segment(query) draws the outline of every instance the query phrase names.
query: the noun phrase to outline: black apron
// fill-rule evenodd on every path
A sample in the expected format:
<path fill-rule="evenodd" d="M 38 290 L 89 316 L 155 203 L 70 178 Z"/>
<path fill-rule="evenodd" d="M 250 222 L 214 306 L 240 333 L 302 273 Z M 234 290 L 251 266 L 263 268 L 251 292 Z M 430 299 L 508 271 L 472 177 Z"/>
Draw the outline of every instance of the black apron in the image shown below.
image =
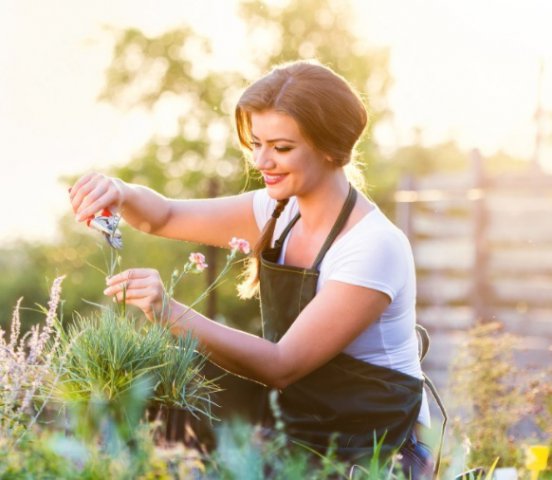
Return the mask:
<path fill-rule="evenodd" d="M 278 403 L 286 433 L 293 440 L 320 452 L 326 451 L 331 437 L 339 457 L 354 459 L 372 454 L 374 450 L 374 438 L 383 443 L 381 453 L 386 455 L 399 448 L 409 436 L 418 417 L 422 400 L 423 380 L 408 375 L 392 369 L 371 364 L 341 353 L 324 365 L 279 392 Z M 260 283 L 261 312 L 264 338 L 276 342 L 282 337 L 303 309 L 315 296 L 320 264 L 327 251 L 344 226 L 354 206 L 357 192 L 351 187 L 348 197 L 329 235 L 310 269 L 278 264 L 284 239 L 300 216 L 299 212 L 285 229 L 273 248 L 266 249 L 261 256 Z"/>

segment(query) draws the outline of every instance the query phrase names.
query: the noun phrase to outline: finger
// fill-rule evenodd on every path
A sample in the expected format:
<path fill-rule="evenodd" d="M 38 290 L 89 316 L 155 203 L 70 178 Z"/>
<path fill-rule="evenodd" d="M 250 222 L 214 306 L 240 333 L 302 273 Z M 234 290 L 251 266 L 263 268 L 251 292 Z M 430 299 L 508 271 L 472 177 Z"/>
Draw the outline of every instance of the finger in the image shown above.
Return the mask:
<path fill-rule="evenodd" d="M 115 199 L 114 192 L 110 192 L 109 183 L 102 183 L 97 185 L 94 189 L 89 192 L 77 211 L 77 220 L 81 221 L 95 215 L 99 211 L 104 208 L 111 205 Z"/>
<path fill-rule="evenodd" d="M 136 307 L 140 309 L 145 315 L 149 320 L 154 320 L 156 317 L 156 306 L 145 299 L 133 299 L 126 301 L 126 305 L 131 305 Z M 121 300 L 119 303 L 123 302 Z"/>
<path fill-rule="evenodd" d="M 102 182 L 95 185 L 86 195 L 81 202 L 76 212 L 79 216 L 85 213 L 84 210 L 90 210 L 90 215 L 94 214 L 101 208 L 97 208 L 96 210 L 91 210 L 91 206 L 99 199 L 108 191 L 108 184 Z"/>
<path fill-rule="evenodd" d="M 97 180 L 98 174 L 93 174 L 88 180 L 87 182 L 82 184 L 78 189 L 72 188 L 72 194 L 75 193 L 71 201 L 74 211 L 76 212 L 80 209 L 82 204 L 86 197 L 95 186 L 97 184 Z"/>
<path fill-rule="evenodd" d="M 145 278 L 140 279 L 136 279 L 124 281 L 107 287 L 103 293 L 108 296 L 113 296 L 122 291 L 125 290 L 128 292 L 134 289 L 138 289 L 147 288 L 152 286 L 152 282 Z"/>
<path fill-rule="evenodd" d="M 146 304 L 153 304 L 161 299 L 160 292 L 150 286 L 142 288 L 134 288 L 126 290 L 126 292 L 120 292 L 113 296 L 120 302 L 124 299 L 125 301 L 134 300 L 138 300 L 142 299 L 146 301 Z"/>
<path fill-rule="evenodd" d="M 70 197 L 71 201 L 77 194 L 80 188 L 91 180 L 96 174 L 95 172 L 91 172 L 79 178 L 75 183 L 69 190 Z"/>
<path fill-rule="evenodd" d="M 106 281 L 107 285 L 113 285 L 117 284 L 121 282 L 126 282 L 131 279 L 138 279 L 145 278 L 151 275 L 160 278 L 156 270 L 143 268 L 134 268 L 132 269 L 128 269 L 120 273 L 107 278 Z"/>
<path fill-rule="evenodd" d="M 112 286 L 127 282 L 131 278 L 136 278 L 136 271 L 138 274 L 140 269 L 129 269 L 117 274 L 110 277 L 106 278 L 106 283 L 108 286 Z"/>

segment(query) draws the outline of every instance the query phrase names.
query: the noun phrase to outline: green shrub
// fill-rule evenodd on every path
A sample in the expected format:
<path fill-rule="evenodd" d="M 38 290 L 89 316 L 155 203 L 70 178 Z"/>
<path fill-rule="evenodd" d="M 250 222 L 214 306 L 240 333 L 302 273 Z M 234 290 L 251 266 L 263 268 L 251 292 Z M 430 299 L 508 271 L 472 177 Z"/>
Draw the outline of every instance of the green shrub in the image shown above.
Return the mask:
<path fill-rule="evenodd" d="M 457 409 L 460 415 L 453 423 L 453 430 L 457 438 L 462 439 L 467 451 L 467 460 L 470 465 L 488 467 L 499 457 L 499 465 L 512 466 L 521 466 L 522 461 L 520 449 L 510 434 L 512 428 L 520 419 L 522 414 L 523 396 L 517 378 L 517 371 L 513 365 L 512 352 L 516 339 L 512 336 L 501 331 L 501 325 L 497 323 L 479 324 L 469 331 L 467 341 L 462 347 L 458 356 L 454 359 L 452 367 L 452 382 L 451 391 L 454 395 L 450 405 Z"/>

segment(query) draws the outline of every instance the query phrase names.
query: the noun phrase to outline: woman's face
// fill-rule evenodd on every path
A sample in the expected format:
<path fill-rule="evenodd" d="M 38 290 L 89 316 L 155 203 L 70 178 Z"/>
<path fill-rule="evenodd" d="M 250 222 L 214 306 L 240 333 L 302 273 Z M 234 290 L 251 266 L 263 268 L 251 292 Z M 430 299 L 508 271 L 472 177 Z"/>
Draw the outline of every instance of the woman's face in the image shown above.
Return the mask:
<path fill-rule="evenodd" d="M 328 174 L 335 169 L 327 157 L 313 147 L 302 134 L 297 123 L 291 116 L 271 110 L 251 114 L 252 152 L 255 166 L 261 173 L 270 196 L 275 199 L 284 199 L 295 195 L 303 196 L 310 192 Z"/>

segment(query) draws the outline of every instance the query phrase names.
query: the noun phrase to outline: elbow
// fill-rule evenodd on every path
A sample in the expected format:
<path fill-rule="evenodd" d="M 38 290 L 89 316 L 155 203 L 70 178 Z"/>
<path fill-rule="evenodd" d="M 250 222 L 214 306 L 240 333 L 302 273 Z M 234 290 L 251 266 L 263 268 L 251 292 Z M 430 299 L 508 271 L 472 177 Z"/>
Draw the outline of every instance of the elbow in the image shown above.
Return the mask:
<path fill-rule="evenodd" d="M 299 380 L 306 373 L 297 366 L 301 363 L 289 352 L 284 352 L 279 344 L 275 344 L 275 353 L 272 358 L 271 367 L 270 372 L 265 379 L 265 382 L 268 387 L 282 390 Z"/>
<path fill-rule="evenodd" d="M 302 375 L 298 372 L 296 368 L 289 366 L 283 366 L 279 369 L 275 373 L 268 381 L 268 386 L 275 389 L 282 390 L 286 388 L 298 380 Z"/>

